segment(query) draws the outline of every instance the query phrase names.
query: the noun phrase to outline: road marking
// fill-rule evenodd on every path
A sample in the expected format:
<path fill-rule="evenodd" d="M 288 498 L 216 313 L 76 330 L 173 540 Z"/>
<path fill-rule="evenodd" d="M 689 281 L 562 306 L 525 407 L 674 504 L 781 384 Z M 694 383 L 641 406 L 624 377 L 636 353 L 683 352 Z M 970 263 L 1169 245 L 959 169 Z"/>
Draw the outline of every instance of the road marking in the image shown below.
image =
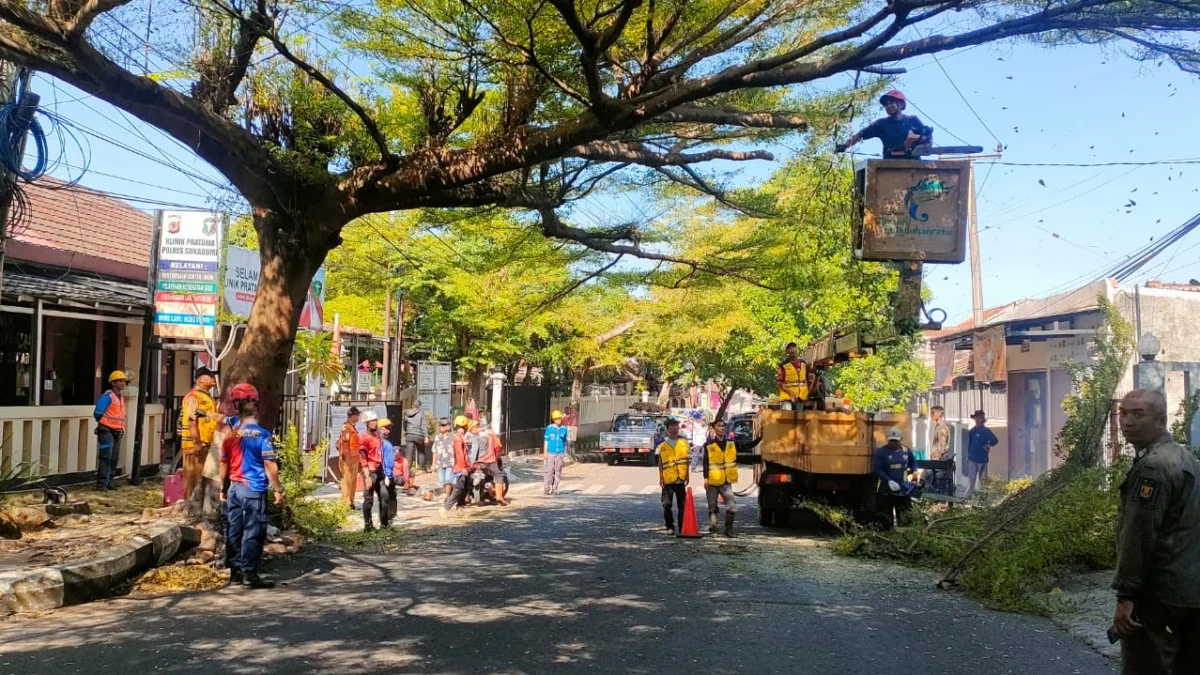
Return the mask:
<path fill-rule="evenodd" d="M 602 484 L 596 484 L 589 486 L 583 490 L 583 494 L 592 495 L 596 494 L 603 490 L 605 486 Z"/>
<path fill-rule="evenodd" d="M 633 487 L 630 485 L 620 485 L 614 490 L 613 494 L 622 494 L 628 492 Z"/>
<path fill-rule="evenodd" d="M 660 488 L 656 486 L 652 485 L 647 485 L 640 490 L 640 494 L 644 495 L 648 495 L 660 492 Z"/>

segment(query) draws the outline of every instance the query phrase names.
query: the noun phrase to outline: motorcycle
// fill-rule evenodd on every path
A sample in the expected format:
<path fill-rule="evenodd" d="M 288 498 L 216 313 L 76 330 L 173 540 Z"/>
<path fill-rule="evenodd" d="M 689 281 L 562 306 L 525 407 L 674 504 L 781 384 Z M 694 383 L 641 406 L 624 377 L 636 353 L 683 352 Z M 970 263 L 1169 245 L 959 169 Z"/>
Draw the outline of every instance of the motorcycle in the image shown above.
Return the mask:
<path fill-rule="evenodd" d="M 485 469 L 483 464 L 475 463 L 468 475 L 468 499 L 472 504 L 481 505 L 487 502 L 496 503 L 496 494 L 494 482 L 491 475 Z"/>

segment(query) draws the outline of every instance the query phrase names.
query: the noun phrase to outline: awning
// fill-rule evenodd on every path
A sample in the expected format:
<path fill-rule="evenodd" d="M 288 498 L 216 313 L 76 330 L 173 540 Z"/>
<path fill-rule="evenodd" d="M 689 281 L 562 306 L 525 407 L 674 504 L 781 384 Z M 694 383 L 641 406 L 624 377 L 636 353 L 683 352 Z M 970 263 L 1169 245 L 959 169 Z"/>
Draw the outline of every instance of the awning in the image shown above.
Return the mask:
<path fill-rule="evenodd" d="M 150 305 L 148 286 L 91 273 L 50 268 L 24 264 L 5 265 L 2 288 L 4 296 L 11 298 L 29 298 L 40 299 L 63 305 L 70 306 L 140 313 Z"/>

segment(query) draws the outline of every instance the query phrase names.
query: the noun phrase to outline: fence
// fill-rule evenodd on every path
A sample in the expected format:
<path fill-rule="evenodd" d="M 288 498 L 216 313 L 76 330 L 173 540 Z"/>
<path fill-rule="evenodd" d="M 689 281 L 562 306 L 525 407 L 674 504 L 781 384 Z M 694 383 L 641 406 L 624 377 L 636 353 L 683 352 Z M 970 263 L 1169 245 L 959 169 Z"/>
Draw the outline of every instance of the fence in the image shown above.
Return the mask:
<path fill-rule="evenodd" d="M 97 451 L 96 423 L 92 415 L 94 407 L 89 406 L 17 406 L 0 408 L 0 467 L 15 467 L 27 464 L 41 477 L 91 473 L 95 470 Z M 161 446 L 159 442 L 163 426 L 163 405 L 151 404 L 145 407 L 146 421 L 144 428 L 140 466 L 157 466 L 160 460 Z M 132 464 L 136 424 L 136 398 L 126 398 L 126 433 L 123 437 L 119 465 L 126 474 Z"/>
<path fill-rule="evenodd" d="M 628 411 L 631 405 L 642 400 L 639 395 L 624 395 L 607 397 L 583 397 L 580 401 L 580 407 L 577 424 L 578 428 L 577 437 L 582 438 L 596 435 L 603 431 L 607 431 L 613 419 L 617 414 Z M 556 397 L 551 400 L 551 408 L 566 411 L 570 404 L 570 397 Z"/>
<path fill-rule="evenodd" d="M 510 451 L 515 451 L 538 448 L 542 445 L 545 429 L 548 423 L 552 399 L 548 388 L 543 386 L 504 385 L 501 402 L 503 410 L 501 432 L 503 445 Z"/>

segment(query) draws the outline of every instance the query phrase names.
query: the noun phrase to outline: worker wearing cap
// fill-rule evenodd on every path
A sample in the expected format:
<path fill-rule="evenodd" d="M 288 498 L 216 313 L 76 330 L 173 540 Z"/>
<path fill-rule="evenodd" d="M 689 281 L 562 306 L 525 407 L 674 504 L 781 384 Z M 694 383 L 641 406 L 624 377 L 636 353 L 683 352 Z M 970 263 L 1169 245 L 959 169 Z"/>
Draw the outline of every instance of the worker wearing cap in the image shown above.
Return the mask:
<path fill-rule="evenodd" d="M 734 520 L 737 507 L 733 487 L 738 479 L 736 442 L 727 438 L 725 423 L 721 420 L 715 420 L 710 428 L 710 435 L 703 454 L 703 468 L 711 534 L 718 534 L 718 522 L 719 502 L 723 500 L 726 506 L 724 522 L 724 536 L 734 537 Z"/>
<path fill-rule="evenodd" d="M 436 475 L 436 484 L 442 486 L 447 497 L 450 495 L 454 483 L 455 443 L 455 433 L 451 431 L 451 421 L 446 418 L 441 418 L 438 423 L 438 434 L 434 437 L 432 445 L 433 465 Z"/>
<path fill-rule="evenodd" d="M 193 389 L 184 396 L 178 425 L 181 442 L 185 499 L 189 498 L 202 476 L 207 454 L 218 426 L 224 421 L 224 417 L 218 414 L 216 403 L 209 391 L 217 385 L 215 371 L 203 366 L 195 371 Z"/>
<path fill-rule="evenodd" d="M 551 414 L 551 424 L 545 429 L 543 446 L 544 456 L 544 495 L 556 495 L 561 481 L 569 430 L 563 423 L 563 413 L 555 409 Z"/>
<path fill-rule="evenodd" d="M 111 372 L 109 379 L 110 388 L 100 396 L 94 409 L 93 416 L 97 423 L 95 432 L 97 436 L 97 460 L 96 483 L 97 489 L 115 490 L 114 481 L 118 474 L 121 442 L 124 433 L 126 417 L 125 404 L 122 393 L 128 384 L 128 376 L 122 371 Z"/>
<path fill-rule="evenodd" d="M 361 469 L 360 458 L 360 438 L 356 426 L 362 413 L 357 407 L 351 406 L 347 412 L 347 418 L 342 428 L 338 441 L 341 496 L 343 501 L 353 509 L 358 477 Z"/>
<path fill-rule="evenodd" d="M 915 456 L 902 443 L 903 434 L 899 428 L 893 427 L 887 433 L 887 443 L 874 452 L 874 473 L 878 479 L 877 498 L 879 502 L 880 511 L 886 515 L 887 524 L 891 525 L 893 510 L 897 518 L 911 508 L 912 497 L 918 495 L 918 487 L 906 479 L 908 472 L 914 471 L 916 467 Z"/>
<path fill-rule="evenodd" d="M 669 533 L 675 534 L 675 523 L 672 510 L 672 498 L 677 503 L 680 514 L 680 524 L 682 525 L 686 495 L 685 489 L 689 481 L 689 448 L 688 441 L 679 435 L 680 420 L 671 418 L 665 424 L 666 436 L 657 448 L 659 461 L 660 483 L 662 490 L 661 497 L 665 526 Z"/>
<path fill-rule="evenodd" d="M 919 146 L 929 146 L 932 142 L 933 129 L 925 125 L 919 118 L 902 114 L 907 105 L 905 95 L 898 90 L 892 90 L 882 95 L 879 101 L 885 111 L 886 117 L 878 119 L 859 132 L 852 135 L 845 143 L 839 144 L 834 148 L 838 152 L 842 152 L 864 139 L 879 138 L 883 145 L 882 157 L 890 159 L 905 159 L 913 156 L 913 150 Z"/>
<path fill-rule="evenodd" d="M 447 492 L 446 500 L 439 511 L 444 518 L 453 508 L 461 509 L 466 496 L 466 487 L 467 475 L 470 469 L 470 463 L 468 457 L 468 443 L 466 437 L 466 432 L 471 420 L 460 414 L 454 420 L 455 431 L 452 443 L 454 457 L 452 470 L 453 480 L 451 490 Z"/>
<path fill-rule="evenodd" d="M 382 446 L 383 438 L 380 433 L 377 413 L 368 410 L 362 415 L 367 431 L 360 437 L 360 469 L 364 484 L 363 502 L 362 509 L 364 524 L 364 532 L 374 531 L 373 516 L 373 508 L 376 497 L 380 504 L 380 521 L 383 528 L 387 528 L 390 523 L 388 508 L 388 495 L 384 483 Z"/>
<path fill-rule="evenodd" d="M 271 433 L 258 423 L 258 392 L 251 384 L 235 385 L 230 394 L 238 416 L 229 422 L 231 432 L 224 437 L 220 454 L 219 476 L 222 487 L 221 498 L 226 507 L 226 558 L 230 571 L 230 582 L 253 588 L 270 588 L 276 584 L 259 577 L 258 569 L 266 536 L 268 487 L 274 490 L 274 504 L 281 505 L 284 499 Z"/>
<path fill-rule="evenodd" d="M 393 521 L 398 511 L 398 491 L 407 487 L 407 461 L 402 461 L 403 453 L 396 453 L 396 449 L 389 437 L 394 424 L 389 418 L 379 419 L 379 433 L 381 440 L 381 468 L 384 478 L 383 482 L 387 498 L 386 504 L 388 521 Z"/>

